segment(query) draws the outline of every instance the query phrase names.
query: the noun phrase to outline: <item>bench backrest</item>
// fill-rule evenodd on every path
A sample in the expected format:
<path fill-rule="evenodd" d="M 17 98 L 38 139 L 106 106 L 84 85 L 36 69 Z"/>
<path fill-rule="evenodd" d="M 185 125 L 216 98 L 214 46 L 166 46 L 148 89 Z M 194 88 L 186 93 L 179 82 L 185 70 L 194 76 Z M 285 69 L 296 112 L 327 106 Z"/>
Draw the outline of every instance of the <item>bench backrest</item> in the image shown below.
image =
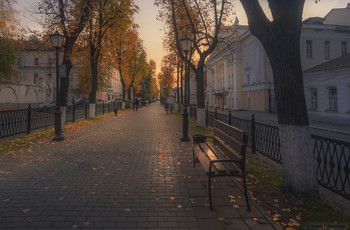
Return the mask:
<path fill-rule="evenodd" d="M 229 125 L 221 121 L 215 119 L 214 124 L 214 136 L 213 141 L 215 146 L 219 148 L 222 152 L 227 157 L 231 159 L 241 159 L 245 160 L 246 149 L 248 141 L 248 135 L 243 131 L 235 127 Z M 232 149 L 237 152 L 242 156 L 238 157 L 234 152 L 233 154 L 231 149 Z M 230 148 L 226 147 L 229 146 Z"/>

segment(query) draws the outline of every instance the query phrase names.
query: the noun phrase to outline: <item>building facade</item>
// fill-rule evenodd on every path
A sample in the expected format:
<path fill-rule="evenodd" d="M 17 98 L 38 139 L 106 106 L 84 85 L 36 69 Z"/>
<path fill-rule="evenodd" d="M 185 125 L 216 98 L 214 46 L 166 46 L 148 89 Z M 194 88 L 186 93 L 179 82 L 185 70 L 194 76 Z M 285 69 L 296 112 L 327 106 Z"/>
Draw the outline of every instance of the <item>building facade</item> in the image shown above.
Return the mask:
<path fill-rule="evenodd" d="M 347 54 L 304 71 L 304 88 L 306 101 L 310 117 L 314 120 L 332 122 L 336 121 L 339 123 L 350 125 L 350 54 Z"/>
<path fill-rule="evenodd" d="M 24 42 L 24 47 L 17 55 L 15 63 L 16 74 L 10 78 L 10 81 L 6 81 L 0 82 L 0 108 L 26 108 L 30 104 L 34 107 L 42 103 L 46 103 L 51 102 L 56 99 L 56 53 L 55 49 L 51 48 L 47 45 L 40 42 Z M 73 67 L 70 73 L 69 80 L 68 100 L 71 101 L 75 99 L 89 96 L 79 92 L 79 68 L 80 68 L 75 60 L 73 60 Z M 97 93 L 97 99 L 111 99 L 121 95 L 121 83 L 119 73 L 116 69 L 113 69 L 111 81 L 111 88 Z M 59 63 L 62 63 L 62 53 L 59 54 Z"/>
<path fill-rule="evenodd" d="M 207 83 L 206 94 L 206 99 L 209 105 L 225 109 L 237 109 L 257 111 L 272 112 L 276 111 L 276 106 L 273 85 L 273 76 L 270 64 L 264 49 L 259 40 L 251 34 L 247 26 L 238 25 L 238 19 L 231 29 L 235 31 L 233 36 L 227 37 L 208 59 L 205 70 Z M 349 53 L 350 45 L 350 25 L 344 25 L 340 16 L 336 17 L 337 13 L 343 14 L 344 10 L 350 14 L 350 7 L 339 10 L 333 10 L 324 18 L 309 18 L 304 21 L 300 40 L 301 58 L 303 71 L 324 62 Z M 332 16 L 332 24 L 339 21 L 339 25 L 327 24 L 324 22 L 329 22 Z"/>

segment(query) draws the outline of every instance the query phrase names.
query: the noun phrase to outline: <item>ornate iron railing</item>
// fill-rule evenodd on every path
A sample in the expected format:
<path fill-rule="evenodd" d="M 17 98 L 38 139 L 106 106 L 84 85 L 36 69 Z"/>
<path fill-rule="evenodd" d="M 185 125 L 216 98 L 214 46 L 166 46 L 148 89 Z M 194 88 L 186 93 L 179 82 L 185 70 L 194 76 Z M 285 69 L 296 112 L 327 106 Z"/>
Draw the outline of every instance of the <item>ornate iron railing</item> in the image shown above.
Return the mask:
<path fill-rule="evenodd" d="M 317 170 L 318 180 L 321 185 L 346 198 L 350 200 L 350 143 L 345 142 L 329 138 L 327 138 L 315 135 L 311 135 L 314 142 L 313 149 L 313 153 L 315 158 L 317 162 Z"/>
<path fill-rule="evenodd" d="M 29 134 L 33 130 L 43 128 L 47 128 L 54 125 L 54 108 L 50 108 L 49 110 L 36 109 L 38 108 L 33 109 L 29 105 L 28 109 L 16 110 L 4 111 L 0 111 L 0 139 L 3 138 L 16 135 L 25 133 Z M 87 103 L 82 105 L 75 105 L 67 107 L 66 114 L 66 124 L 78 121 L 84 119 L 88 118 L 88 107 Z M 99 115 L 111 112 L 113 108 L 113 104 L 109 104 L 96 104 L 96 115 Z"/>
<path fill-rule="evenodd" d="M 4 111 L 0 112 L 0 138 L 2 137 L 6 137 L 22 133 L 25 133 L 27 130 L 28 118 L 28 114 L 27 110 L 13 110 L 9 111 Z"/>
<path fill-rule="evenodd" d="M 317 163 L 317 173 L 319 184 L 328 189 L 347 199 L 350 199 L 350 143 L 320 136 L 311 134 L 311 136 L 313 143 L 313 154 Z M 212 125 L 215 119 L 218 119 L 234 126 L 246 132 L 250 136 L 248 145 L 252 150 L 252 152 L 258 151 L 258 152 L 279 163 L 282 163 L 280 148 L 281 144 L 278 134 L 279 128 L 275 126 L 261 123 L 255 121 L 254 117 L 250 120 L 235 117 L 225 114 L 221 114 L 216 111 L 212 112 L 207 110 L 207 121 L 208 125 Z"/>

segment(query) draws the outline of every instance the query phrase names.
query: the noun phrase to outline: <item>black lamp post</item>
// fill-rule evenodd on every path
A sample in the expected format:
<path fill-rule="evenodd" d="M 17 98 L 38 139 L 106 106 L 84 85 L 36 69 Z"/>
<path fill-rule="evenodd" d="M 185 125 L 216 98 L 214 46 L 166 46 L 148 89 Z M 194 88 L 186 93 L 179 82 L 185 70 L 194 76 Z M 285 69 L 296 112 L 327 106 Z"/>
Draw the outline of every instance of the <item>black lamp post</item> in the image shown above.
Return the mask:
<path fill-rule="evenodd" d="M 188 68 L 188 57 L 187 55 L 192 45 L 192 40 L 188 39 L 190 38 L 185 37 L 185 38 L 180 39 L 181 48 L 185 53 L 186 58 L 185 63 L 185 96 L 183 112 L 183 136 L 181 139 L 182 142 L 187 142 L 189 141 L 188 132 L 188 88 L 189 87 L 188 84 L 189 73 Z"/>
<path fill-rule="evenodd" d="M 49 36 L 54 48 L 56 49 L 56 105 L 54 113 L 55 119 L 55 135 L 53 139 L 55 141 L 59 141 L 64 139 L 63 135 L 62 134 L 61 117 L 61 113 L 59 105 L 59 101 L 60 97 L 59 96 L 60 92 L 59 85 L 59 70 L 58 65 L 59 53 L 59 49 L 61 49 L 63 43 L 64 37 L 58 33 L 58 31 L 57 30 L 54 34 L 50 34 Z"/>

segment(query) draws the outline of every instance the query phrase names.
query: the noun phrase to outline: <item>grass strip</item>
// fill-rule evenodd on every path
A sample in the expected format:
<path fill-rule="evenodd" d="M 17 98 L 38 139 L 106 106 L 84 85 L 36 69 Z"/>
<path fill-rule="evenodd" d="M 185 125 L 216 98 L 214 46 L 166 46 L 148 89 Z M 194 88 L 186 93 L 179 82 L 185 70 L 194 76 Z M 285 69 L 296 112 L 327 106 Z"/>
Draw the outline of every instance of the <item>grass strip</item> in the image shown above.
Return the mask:
<path fill-rule="evenodd" d="M 45 130 L 29 134 L 19 138 L 4 141 L 0 143 L 0 155 L 4 154 L 24 148 L 29 148 L 34 144 L 52 138 L 54 135 L 54 128 L 46 130 Z M 86 119 L 76 122 L 65 125 L 64 132 L 66 133 L 71 131 L 82 127 L 91 125 L 97 122 L 114 116 L 114 112 L 113 112 L 98 116 L 92 119 L 90 118 Z M 131 109 L 127 109 L 125 110 L 120 110 L 119 109 L 118 114 L 125 113 L 123 112 L 127 111 Z"/>

